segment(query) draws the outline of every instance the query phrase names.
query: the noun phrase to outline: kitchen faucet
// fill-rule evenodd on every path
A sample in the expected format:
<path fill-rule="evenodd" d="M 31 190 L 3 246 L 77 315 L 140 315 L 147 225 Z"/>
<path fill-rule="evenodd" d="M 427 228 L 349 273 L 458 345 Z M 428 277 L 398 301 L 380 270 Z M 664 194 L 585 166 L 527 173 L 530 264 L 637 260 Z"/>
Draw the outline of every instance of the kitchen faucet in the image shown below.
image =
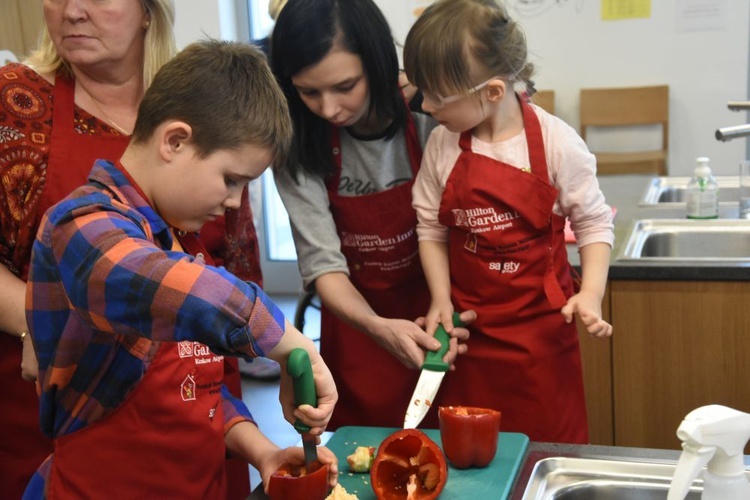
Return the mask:
<path fill-rule="evenodd" d="M 725 142 L 737 138 L 750 136 L 750 124 L 731 126 L 717 129 L 715 133 L 716 139 Z M 750 110 L 750 101 L 728 101 L 728 109 L 734 111 Z"/>

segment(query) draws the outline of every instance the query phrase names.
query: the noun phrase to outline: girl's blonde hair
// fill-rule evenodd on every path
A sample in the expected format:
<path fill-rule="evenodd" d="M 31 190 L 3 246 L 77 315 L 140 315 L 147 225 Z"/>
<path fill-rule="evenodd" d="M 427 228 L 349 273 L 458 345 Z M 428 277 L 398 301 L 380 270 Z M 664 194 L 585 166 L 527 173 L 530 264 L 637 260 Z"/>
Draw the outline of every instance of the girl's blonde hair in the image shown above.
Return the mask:
<path fill-rule="evenodd" d="M 149 14 L 149 24 L 146 28 L 144 44 L 144 65 L 143 72 L 145 89 L 149 86 L 161 66 L 171 59 L 177 53 L 173 28 L 175 15 L 173 0 L 141 0 L 145 12 Z M 59 71 L 72 75 L 69 63 L 60 57 L 46 27 L 42 31 L 37 49 L 24 62 L 39 73 L 55 73 Z"/>
<path fill-rule="evenodd" d="M 463 92 L 487 79 L 499 76 L 511 83 L 524 82 L 529 94 L 533 93 L 533 65 L 527 61 L 527 48 L 525 34 L 519 25 L 510 19 L 505 8 L 495 0 L 438 0 L 427 8 L 417 20 L 409 32 L 404 47 L 404 67 L 408 79 L 423 91 L 445 95 Z"/>

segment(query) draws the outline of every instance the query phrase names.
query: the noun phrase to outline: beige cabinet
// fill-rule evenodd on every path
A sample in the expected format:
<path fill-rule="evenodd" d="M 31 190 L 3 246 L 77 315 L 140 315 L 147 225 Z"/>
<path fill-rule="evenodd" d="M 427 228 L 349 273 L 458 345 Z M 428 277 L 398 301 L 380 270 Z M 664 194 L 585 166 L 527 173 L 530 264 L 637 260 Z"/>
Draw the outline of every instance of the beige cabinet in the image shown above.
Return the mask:
<path fill-rule="evenodd" d="M 579 334 L 581 349 L 589 429 L 590 444 L 609 445 L 614 445 L 612 358 L 612 339 L 593 338 L 588 334 L 583 326 L 579 323 Z M 611 322 L 609 289 L 606 290 L 602 305 L 603 318 Z M 616 328 L 614 334 L 618 334 Z"/>
<path fill-rule="evenodd" d="M 621 446 L 680 449 L 680 442 L 674 433 L 684 416 L 693 409 L 708 404 L 722 404 L 750 413 L 750 282 L 626 281 L 610 281 L 611 312 L 614 334 L 612 338 L 612 360 L 614 445 Z"/>

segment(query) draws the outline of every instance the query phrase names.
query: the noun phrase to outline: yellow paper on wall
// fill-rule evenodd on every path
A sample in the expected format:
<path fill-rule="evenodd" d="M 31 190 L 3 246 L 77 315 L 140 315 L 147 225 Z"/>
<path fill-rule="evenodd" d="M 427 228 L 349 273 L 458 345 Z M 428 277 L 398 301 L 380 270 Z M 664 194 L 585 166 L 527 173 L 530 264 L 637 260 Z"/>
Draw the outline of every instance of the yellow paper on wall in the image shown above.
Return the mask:
<path fill-rule="evenodd" d="M 639 18 L 651 18 L 651 0 L 601 0 L 601 10 L 602 20 L 617 20 Z"/>

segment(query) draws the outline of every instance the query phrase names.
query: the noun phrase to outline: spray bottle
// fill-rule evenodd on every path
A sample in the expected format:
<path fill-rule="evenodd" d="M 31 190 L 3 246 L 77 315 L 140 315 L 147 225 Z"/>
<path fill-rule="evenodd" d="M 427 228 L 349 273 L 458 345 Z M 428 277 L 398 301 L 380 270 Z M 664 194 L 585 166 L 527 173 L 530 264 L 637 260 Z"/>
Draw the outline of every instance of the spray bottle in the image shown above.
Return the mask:
<path fill-rule="evenodd" d="M 707 469 L 703 473 L 703 489 L 702 500 L 750 500 L 750 484 L 746 476 L 743 458 L 743 450 L 750 437 L 750 415 L 721 405 L 710 405 L 696 409 L 688 414 L 678 428 L 677 435 L 682 441 L 682 451 L 666 500 L 683 500 L 688 493 L 693 482 L 707 464 Z"/>

